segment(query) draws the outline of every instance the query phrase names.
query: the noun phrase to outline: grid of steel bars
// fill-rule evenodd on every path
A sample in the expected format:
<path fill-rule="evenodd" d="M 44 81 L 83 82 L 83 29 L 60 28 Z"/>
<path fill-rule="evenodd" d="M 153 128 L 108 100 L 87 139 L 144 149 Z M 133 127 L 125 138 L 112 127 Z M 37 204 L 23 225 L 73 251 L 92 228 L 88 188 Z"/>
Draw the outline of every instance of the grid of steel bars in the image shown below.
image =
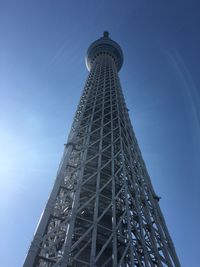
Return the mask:
<path fill-rule="evenodd" d="M 132 128 L 127 109 L 121 88 L 114 56 L 106 51 L 98 54 L 94 61 L 76 112 L 74 120 L 55 183 L 54 187 L 42 216 L 23 267 L 56 267 L 77 266 L 86 267 L 90 266 L 99 267 L 109 266 L 118 267 L 156 267 L 180 267 L 179 262 L 158 203 L 159 199 L 153 189 Z"/>

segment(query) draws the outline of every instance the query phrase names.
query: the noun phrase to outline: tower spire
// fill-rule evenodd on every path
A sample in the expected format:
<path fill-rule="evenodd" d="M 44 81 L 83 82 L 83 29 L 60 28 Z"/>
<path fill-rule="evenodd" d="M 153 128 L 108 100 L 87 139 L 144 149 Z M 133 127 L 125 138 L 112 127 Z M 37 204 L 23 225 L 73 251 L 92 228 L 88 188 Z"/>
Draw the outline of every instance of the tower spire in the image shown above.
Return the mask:
<path fill-rule="evenodd" d="M 109 38 L 109 32 L 108 31 L 104 31 L 103 33 L 103 37 L 108 38 Z"/>

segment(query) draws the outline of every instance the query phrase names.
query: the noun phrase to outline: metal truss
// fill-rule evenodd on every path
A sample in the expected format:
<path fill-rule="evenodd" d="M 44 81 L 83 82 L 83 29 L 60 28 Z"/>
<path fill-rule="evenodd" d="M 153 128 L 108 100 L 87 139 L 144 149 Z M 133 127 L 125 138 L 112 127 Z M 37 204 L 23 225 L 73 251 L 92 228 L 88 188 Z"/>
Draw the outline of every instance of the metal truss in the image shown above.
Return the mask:
<path fill-rule="evenodd" d="M 99 267 L 137 267 L 152 267 L 159 266 L 176 267 L 180 266 L 174 247 L 158 204 L 159 198 L 154 191 L 138 146 L 131 124 L 121 88 L 114 57 L 106 52 L 98 55 L 93 64 L 80 100 L 69 137 L 60 166 L 53 190 L 39 224 L 23 267 L 57 267 L 76 266 L 86 267 L 90 266 Z"/>

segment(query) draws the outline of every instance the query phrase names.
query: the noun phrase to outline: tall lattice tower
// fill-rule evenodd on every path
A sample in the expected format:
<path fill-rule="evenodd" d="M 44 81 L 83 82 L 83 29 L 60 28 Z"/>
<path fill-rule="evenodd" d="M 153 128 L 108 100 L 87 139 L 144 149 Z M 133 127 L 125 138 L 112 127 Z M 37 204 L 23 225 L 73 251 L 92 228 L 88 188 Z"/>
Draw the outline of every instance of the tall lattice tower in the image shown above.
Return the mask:
<path fill-rule="evenodd" d="M 57 267 L 77 266 L 110 267 L 151 267 L 160 266 L 176 267 L 180 266 L 174 247 L 158 204 L 159 198 L 154 191 L 132 128 L 119 80 L 118 74 L 123 62 L 123 55 L 120 46 L 109 38 L 108 32 L 104 32 L 104 36 L 96 41 L 89 47 L 86 58 L 86 63 L 89 73 L 76 113 L 53 189 L 39 224 L 23 267 Z"/>

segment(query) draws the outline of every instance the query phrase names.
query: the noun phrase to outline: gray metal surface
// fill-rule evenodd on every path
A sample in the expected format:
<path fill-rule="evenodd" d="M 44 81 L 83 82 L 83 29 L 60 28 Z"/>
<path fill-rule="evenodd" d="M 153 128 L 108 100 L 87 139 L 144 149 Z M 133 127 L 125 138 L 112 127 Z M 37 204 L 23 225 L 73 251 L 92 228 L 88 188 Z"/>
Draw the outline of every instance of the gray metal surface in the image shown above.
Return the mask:
<path fill-rule="evenodd" d="M 79 266 L 84 267 L 88 266 L 101 267 L 105 266 L 122 267 L 146 267 L 161 266 L 176 267 L 180 266 L 174 247 L 158 204 L 159 199 L 154 191 L 138 146 L 131 124 L 118 77 L 119 62 L 123 63 L 123 58 L 118 58 L 121 52 L 113 54 L 112 49 L 103 51 L 103 45 L 108 37 L 105 33 L 100 51 L 94 46 L 95 52 L 90 46 L 90 71 L 75 117 L 53 189 L 39 224 L 23 267 L 56 267 Z M 109 46 L 116 42 L 109 40 Z"/>

